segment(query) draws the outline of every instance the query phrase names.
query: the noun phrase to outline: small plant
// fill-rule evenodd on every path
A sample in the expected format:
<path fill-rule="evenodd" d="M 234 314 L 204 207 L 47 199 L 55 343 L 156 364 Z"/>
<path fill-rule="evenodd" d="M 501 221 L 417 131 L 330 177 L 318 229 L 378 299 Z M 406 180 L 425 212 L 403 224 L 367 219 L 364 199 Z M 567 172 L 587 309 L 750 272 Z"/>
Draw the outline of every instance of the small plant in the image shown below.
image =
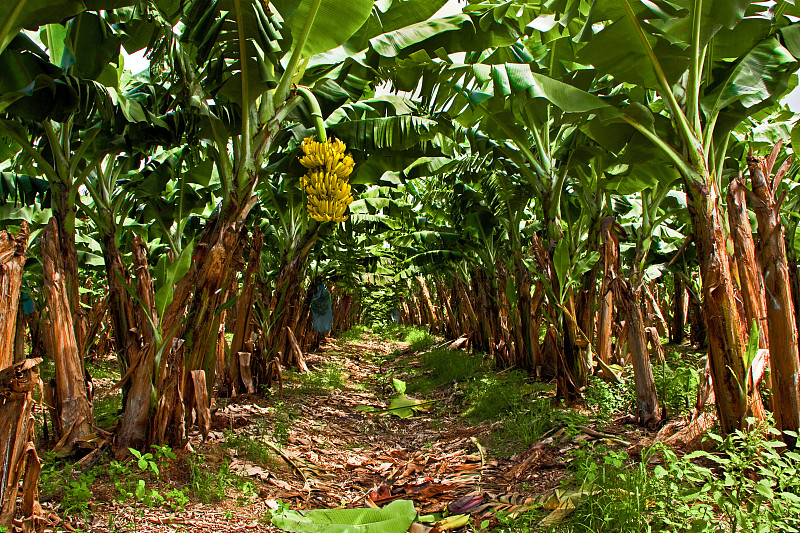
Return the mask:
<path fill-rule="evenodd" d="M 159 469 L 157 463 L 153 454 L 148 452 L 144 454 L 130 447 L 129 450 L 133 456 L 139 469 L 144 472 L 147 471 L 151 471 L 158 479 L 159 475 Z"/>
<path fill-rule="evenodd" d="M 584 395 L 587 407 L 597 414 L 600 419 L 607 420 L 613 415 L 620 412 L 628 413 L 635 404 L 635 396 L 633 388 L 630 386 L 609 383 L 595 376 L 590 376 L 588 382 Z"/>
<path fill-rule="evenodd" d="M 202 503 L 216 503 L 224 499 L 229 488 L 242 486 L 242 479 L 238 476 L 230 472 L 228 467 L 228 463 L 224 462 L 215 470 L 206 465 L 204 456 L 197 454 L 189 454 L 187 458 L 189 465 L 192 489 Z"/>
<path fill-rule="evenodd" d="M 169 491 L 164 495 L 168 502 L 171 508 L 175 511 L 184 511 L 186 504 L 190 501 L 184 490 L 174 489 Z"/>
<path fill-rule="evenodd" d="M 61 503 L 64 513 L 68 515 L 77 512 L 85 515 L 89 509 L 89 501 L 91 498 L 92 492 L 90 487 L 95 478 L 90 473 L 80 474 L 77 480 L 72 480 L 66 485 Z"/>
<path fill-rule="evenodd" d="M 432 345 L 436 342 L 435 337 L 429 333 L 426 329 L 418 327 L 410 327 L 405 332 L 403 339 L 403 341 L 409 343 L 409 350 L 414 351 L 419 351 Z"/>
<path fill-rule="evenodd" d="M 791 451 L 777 453 L 785 445 L 769 438 L 779 433 L 767 423 L 756 424 L 751 418 L 749 431 L 737 431 L 725 438 L 709 433 L 708 438 L 716 443 L 716 452 L 698 451 L 679 458 L 672 450 L 659 445 L 643 451 L 641 461 L 632 461 L 625 452 L 615 452 L 602 446 L 584 447 L 574 452 L 571 464 L 574 482 L 579 484 L 582 497 L 570 519 L 556 528 L 560 531 L 632 532 L 675 531 L 705 532 L 716 531 L 765 533 L 775 531 L 796 532 L 800 526 L 800 454 Z M 661 462 L 652 468 L 647 468 L 658 456 Z"/>

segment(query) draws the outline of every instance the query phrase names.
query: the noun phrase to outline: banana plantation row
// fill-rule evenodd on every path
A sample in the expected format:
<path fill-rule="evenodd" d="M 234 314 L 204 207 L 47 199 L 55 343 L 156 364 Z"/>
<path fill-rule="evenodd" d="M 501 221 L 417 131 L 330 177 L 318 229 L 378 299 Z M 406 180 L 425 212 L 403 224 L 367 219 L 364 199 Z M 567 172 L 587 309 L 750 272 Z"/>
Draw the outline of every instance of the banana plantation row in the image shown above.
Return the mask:
<path fill-rule="evenodd" d="M 113 432 L 117 452 L 158 443 L 183 446 L 191 423 L 207 433 L 213 396 L 256 393 L 281 381 L 281 368 L 304 368 L 303 355 L 328 331 L 342 331 L 354 323 L 399 319 L 463 341 L 502 368 L 518 367 L 541 379 L 555 378 L 559 396 L 577 401 L 592 373 L 619 380 L 619 365 L 633 364 L 639 424 L 656 428 L 667 416 L 657 397 L 650 360 L 666 339 L 681 343 L 688 318 L 694 342 L 708 349 L 707 373 L 723 433 L 744 427 L 747 417 L 766 417 L 758 387 L 768 366 L 771 410 L 779 430 L 800 428 L 797 332 L 797 164 L 792 161 L 796 116 L 779 102 L 797 83 L 800 52 L 800 6 L 781 0 L 769 5 L 741 0 L 565 0 L 556 2 L 469 0 L 457 14 L 433 19 L 446 0 L 275 0 L 30 0 L 0 5 L 0 362 L 2 386 L 16 407 L 1 414 L 16 437 L 5 443 L 12 460 L 4 477 L 13 488 L 36 460 L 28 443 L 37 358 L 53 361 L 52 377 L 43 387 L 56 449 L 83 447 L 95 435 L 87 357 L 117 356 L 123 409 Z M 125 68 L 125 57 L 144 50 L 150 67 L 135 74 Z M 7 524 L 15 509 L 6 498 L 0 523 Z"/>

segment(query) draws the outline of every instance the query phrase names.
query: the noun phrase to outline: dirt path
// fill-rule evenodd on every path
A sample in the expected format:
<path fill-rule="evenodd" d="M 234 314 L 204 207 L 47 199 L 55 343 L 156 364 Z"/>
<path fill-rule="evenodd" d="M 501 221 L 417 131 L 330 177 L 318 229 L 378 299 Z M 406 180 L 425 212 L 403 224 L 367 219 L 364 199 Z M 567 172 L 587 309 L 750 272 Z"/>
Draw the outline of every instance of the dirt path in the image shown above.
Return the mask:
<path fill-rule="evenodd" d="M 486 423 L 472 427 L 460 415 L 459 396 L 448 390 L 433 390 L 426 399 L 429 410 L 406 419 L 379 411 L 368 413 L 365 409 L 384 410 L 396 392 L 392 387 L 392 377 L 404 378 L 409 369 L 419 364 L 413 354 L 401 355 L 407 344 L 371 338 L 357 341 L 329 340 L 308 362 L 315 372 L 307 376 L 285 375 L 284 390 L 264 397 L 242 396 L 227 401 L 213 414 L 212 431 L 206 443 L 195 434 L 190 445 L 205 457 L 204 468 L 229 468 L 249 481 L 225 489 L 225 498 L 217 503 L 188 503 L 182 511 L 127 501 L 122 503 L 109 480 L 99 476 L 93 485 L 93 507 L 86 523 L 79 516 L 73 523 L 87 531 L 196 532 L 279 531 L 268 524 L 269 511 L 281 504 L 294 509 L 364 506 L 368 498 L 381 506 L 397 498 L 412 499 L 421 515 L 476 504 L 487 513 L 520 510 L 536 496 L 556 487 L 564 475 L 563 450 L 541 443 L 523 453 L 507 458 L 498 458 L 487 445 L 492 427 Z M 161 494 L 183 487 L 190 500 L 197 500 L 205 485 L 191 481 L 192 462 L 185 453 L 162 467 L 161 477 L 152 484 Z"/>

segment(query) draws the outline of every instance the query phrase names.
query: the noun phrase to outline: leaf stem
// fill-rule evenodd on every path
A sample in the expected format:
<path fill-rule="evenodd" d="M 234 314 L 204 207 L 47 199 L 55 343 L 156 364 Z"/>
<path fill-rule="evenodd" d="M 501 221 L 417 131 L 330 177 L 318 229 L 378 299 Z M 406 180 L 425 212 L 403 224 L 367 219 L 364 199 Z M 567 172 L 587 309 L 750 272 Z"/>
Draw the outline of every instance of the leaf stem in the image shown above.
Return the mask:
<path fill-rule="evenodd" d="M 288 96 L 291 82 L 300 60 L 304 46 L 314 22 L 322 0 L 313 0 L 308 16 L 301 34 L 294 44 L 294 48 L 288 64 L 280 79 L 274 95 L 274 107 L 279 107 Z"/>
<path fill-rule="evenodd" d="M 321 112 L 320 106 L 314 94 L 306 87 L 298 86 L 297 89 L 298 93 L 303 97 L 309 107 L 320 142 L 324 142 L 327 140 L 325 124 Z"/>
<path fill-rule="evenodd" d="M 668 104 L 671 109 L 673 117 L 683 138 L 686 143 L 690 158 L 694 164 L 700 165 L 703 156 L 702 147 L 680 106 L 661 66 L 659 61 L 630 5 L 628 0 L 621 0 L 622 4 L 628 15 L 651 62 Z M 691 174 L 701 177 L 697 172 Z"/>

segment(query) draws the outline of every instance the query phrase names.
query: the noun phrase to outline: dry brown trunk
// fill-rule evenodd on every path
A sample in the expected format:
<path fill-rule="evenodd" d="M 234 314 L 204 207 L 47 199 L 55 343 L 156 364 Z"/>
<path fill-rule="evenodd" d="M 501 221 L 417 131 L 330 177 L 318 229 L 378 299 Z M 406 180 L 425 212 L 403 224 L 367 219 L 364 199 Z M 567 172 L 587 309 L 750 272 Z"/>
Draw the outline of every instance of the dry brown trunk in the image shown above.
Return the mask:
<path fill-rule="evenodd" d="M 533 301 L 531 292 L 533 287 L 530 272 L 520 260 L 516 262 L 515 268 L 516 278 L 519 288 L 519 294 L 516 308 L 517 316 L 517 347 L 518 359 L 515 364 L 531 373 L 534 372 L 537 362 L 538 340 L 538 332 L 534 333 L 532 312 Z"/>
<path fill-rule="evenodd" d="M 52 342 L 50 348 L 55 364 L 56 391 L 54 400 L 57 417 L 54 421 L 55 432 L 64 447 L 70 447 L 79 439 L 91 433 L 92 412 L 85 385 L 81 354 L 78 350 L 66 286 L 63 259 L 59 246 L 59 234 L 55 218 L 52 218 L 41 236 L 41 243 L 43 270 L 43 285 L 49 312 L 51 333 L 49 337 Z"/>
<path fill-rule="evenodd" d="M 601 286 L 601 299 L 599 316 L 597 350 L 598 358 L 606 364 L 610 364 L 612 347 L 611 339 L 612 335 L 612 327 L 614 318 L 613 311 L 613 293 L 610 289 L 610 284 L 614 277 L 619 263 L 619 242 L 616 234 L 612 231 L 614 223 L 614 217 L 606 217 L 601 222 L 601 232 L 603 263 L 603 276 Z"/>
<path fill-rule="evenodd" d="M 429 322 L 429 328 L 431 332 L 438 333 L 440 330 L 441 322 L 433 305 L 428 287 L 423 276 L 418 276 L 417 280 L 420 286 L 420 292 L 426 315 Z"/>
<path fill-rule="evenodd" d="M 622 280 L 622 278 L 616 277 L 611 284 L 611 288 L 614 292 L 617 304 L 625 314 L 628 331 L 628 341 L 632 356 L 637 403 L 638 420 L 640 425 L 653 428 L 660 423 L 662 414 L 660 408 L 647 346 L 648 341 L 639 303 L 639 292 L 631 287 L 629 283 Z"/>
<path fill-rule="evenodd" d="M 400 315 L 401 323 L 405 325 L 411 325 L 412 323 L 409 306 L 406 300 L 403 297 L 401 300 L 401 306 Z"/>
<path fill-rule="evenodd" d="M 458 334 L 456 320 L 453 309 L 450 302 L 449 293 L 442 280 L 434 277 L 434 281 L 440 306 L 445 316 L 448 331 L 445 333 L 452 338 L 455 338 L 459 336 Z"/>
<path fill-rule="evenodd" d="M 754 157 L 751 151 L 747 159 L 753 193 L 758 202 L 753 206 L 758 223 L 759 245 L 765 292 L 767 296 L 766 302 L 773 387 L 773 410 L 777 426 L 780 430 L 797 432 L 800 427 L 800 358 L 793 305 L 790 288 L 783 227 L 780 218 L 780 208 L 783 198 L 775 199 L 775 193 L 791 162 L 789 157 L 769 182 L 769 177 L 781 145 L 779 141 L 767 159 Z M 797 439 L 784 434 L 784 440 L 789 448 L 794 448 Z"/>
<path fill-rule="evenodd" d="M 670 329 L 671 336 L 670 339 L 672 344 L 682 344 L 684 339 L 685 317 L 686 292 L 684 288 L 682 278 L 678 275 L 673 275 L 674 293 L 672 307 L 672 325 Z"/>
<path fill-rule="evenodd" d="M 25 347 L 25 323 L 23 309 L 21 305 L 18 305 L 16 325 L 14 335 L 14 363 L 22 362 L 26 358 Z"/>
<path fill-rule="evenodd" d="M 769 349 L 767 319 L 762 277 L 757 266 L 754 241 L 746 204 L 744 182 L 741 172 L 739 178 L 731 182 L 727 195 L 728 214 L 729 224 L 734 246 L 734 254 L 739 276 L 739 285 L 745 313 L 745 322 L 749 331 L 750 325 L 754 322 L 760 327 L 759 348 Z"/>
<path fill-rule="evenodd" d="M 236 320 L 233 327 L 233 336 L 229 350 L 226 368 L 228 384 L 232 395 L 252 389 L 253 385 L 243 378 L 243 362 L 247 367 L 246 372 L 250 373 L 250 357 L 241 357 L 239 353 L 246 352 L 245 344 L 250 338 L 255 300 L 255 287 L 254 278 L 260 267 L 261 250 L 263 245 L 263 234 L 259 228 L 253 232 L 251 247 L 247 267 L 243 276 L 242 288 L 236 307 Z"/>
<path fill-rule="evenodd" d="M 459 304 L 463 309 L 469 321 L 469 328 L 461 333 L 469 333 L 473 344 L 477 342 L 477 341 L 474 337 L 479 334 L 479 329 L 478 320 L 474 309 L 470 299 L 467 294 L 465 284 L 460 278 L 456 277 L 455 280 L 456 287 L 459 297 Z"/>
<path fill-rule="evenodd" d="M 281 352 L 281 363 L 291 367 L 292 345 L 287 334 L 287 328 L 295 329 L 302 310 L 304 295 L 302 288 L 303 275 L 307 259 L 316 240 L 318 235 L 316 231 L 308 230 L 300 239 L 297 245 L 286 256 L 283 261 L 270 304 L 270 313 L 271 329 L 266 344 L 269 351 L 267 360 Z M 258 360 L 259 365 L 267 365 L 268 361 Z M 257 370 L 257 375 L 262 375 L 264 368 Z"/>
<path fill-rule="evenodd" d="M 140 236 L 136 234 L 133 245 L 133 264 L 136 275 L 136 290 L 139 301 L 137 306 L 128 299 L 129 305 L 133 306 L 133 322 L 136 330 L 128 332 L 128 342 L 131 383 L 126 399 L 122 420 L 115 444 L 116 450 L 126 450 L 132 448 L 142 451 L 151 443 L 147 440 L 151 433 L 148 428 L 151 418 L 151 404 L 156 345 L 152 324 L 157 323 L 158 319 L 154 301 L 153 286 L 147 260 L 147 248 Z"/>
<path fill-rule="evenodd" d="M 664 338 L 669 338 L 669 331 L 666 320 L 663 315 L 660 305 L 647 284 L 643 284 L 643 289 L 648 302 L 655 318 L 655 326 L 658 330 L 660 336 Z"/>
<path fill-rule="evenodd" d="M 0 465 L 0 525 L 12 531 L 12 521 L 18 513 L 17 504 L 20 480 L 24 476 L 21 498 L 22 504 L 21 512 L 23 531 L 36 531 L 35 514 L 43 514 L 38 502 L 37 483 L 40 471 L 40 463 L 33 444 L 33 424 L 32 409 L 34 405 L 33 392 L 39 380 L 38 365 L 42 359 L 29 359 L 0 371 L 0 395 L 4 399 L 0 406 L 0 456 L 4 457 Z"/>
<path fill-rule="evenodd" d="M 0 369 L 4 369 L 12 365 L 15 359 L 16 343 L 20 314 L 19 306 L 24 264 L 27 257 L 27 244 L 29 233 L 27 223 L 23 222 L 17 236 L 12 236 L 8 231 L 0 231 Z"/>
<path fill-rule="evenodd" d="M 189 308 L 186 331 L 184 335 L 187 350 L 186 369 L 184 380 L 184 391 L 188 391 L 188 381 L 191 377 L 190 372 L 194 370 L 204 370 L 208 398 L 212 398 L 215 379 L 216 347 L 221 316 L 216 312 L 222 304 L 226 289 L 234 279 L 234 262 L 244 238 L 237 224 L 230 224 L 219 231 L 217 240 L 212 244 L 203 260 L 202 268 L 198 268 L 198 276 L 194 295 Z M 184 402 L 193 405 L 195 401 L 184 392 Z"/>

